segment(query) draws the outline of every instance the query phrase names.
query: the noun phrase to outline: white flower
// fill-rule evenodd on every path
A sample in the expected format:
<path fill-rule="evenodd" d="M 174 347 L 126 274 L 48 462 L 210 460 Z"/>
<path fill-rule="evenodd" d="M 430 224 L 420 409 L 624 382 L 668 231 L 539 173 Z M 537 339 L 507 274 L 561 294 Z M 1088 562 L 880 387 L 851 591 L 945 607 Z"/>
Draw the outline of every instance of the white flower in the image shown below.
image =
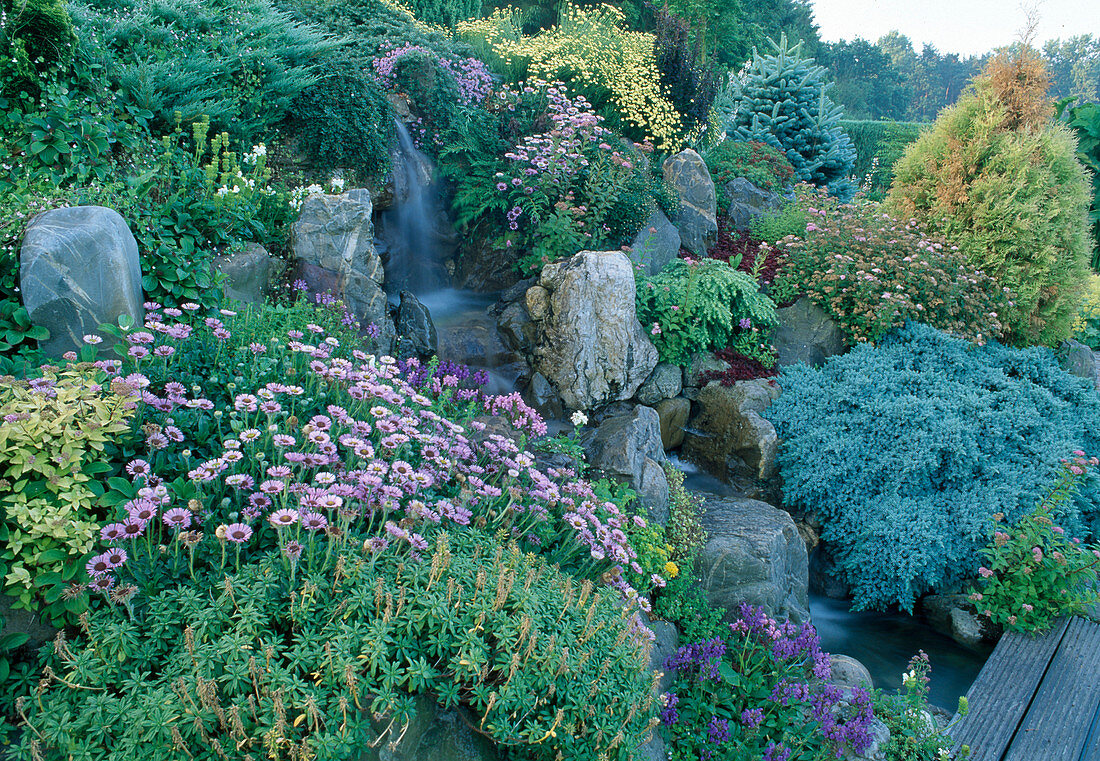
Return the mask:
<path fill-rule="evenodd" d="M 330 180 L 332 188 L 336 191 L 343 191 L 345 184 L 345 180 L 340 177 L 334 177 Z"/>
<path fill-rule="evenodd" d="M 904 673 L 902 677 L 903 684 L 905 684 L 912 680 L 916 678 L 915 670 L 910 670 Z"/>
<path fill-rule="evenodd" d="M 578 427 L 588 424 L 588 417 L 582 411 L 578 410 L 572 414 L 570 419 L 573 424 Z"/>
<path fill-rule="evenodd" d="M 219 196 L 223 196 L 227 195 L 229 189 L 224 186 L 218 188 L 217 193 Z"/>

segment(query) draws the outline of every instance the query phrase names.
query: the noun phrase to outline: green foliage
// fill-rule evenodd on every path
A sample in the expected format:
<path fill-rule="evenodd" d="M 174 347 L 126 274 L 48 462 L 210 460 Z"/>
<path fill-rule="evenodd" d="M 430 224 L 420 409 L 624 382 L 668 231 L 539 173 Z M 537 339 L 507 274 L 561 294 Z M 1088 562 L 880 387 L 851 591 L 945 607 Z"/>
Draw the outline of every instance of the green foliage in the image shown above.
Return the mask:
<path fill-rule="evenodd" d="M 103 475 L 113 471 L 109 455 L 117 435 L 127 430 L 134 405 L 133 397 L 90 383 L 95 369 L 74 367 L 66 370 L 47 369 L 30 383 L 0 376 L 0 536 L 0 574 L 8 604 L 56 627 L 75 624 L 77 615 L 86 609 L 86 598 L 68 594 L 66 588 L 84 581 L 82 560 L 96 538 Z M 11 652 L 22 644 L 13 633 L 0 638 L 0 682 L 6 695 L 13 692 Z"/>
<path fill-rule="evenodd" d="M 773 52 L 762 56 L 754 50 L 752 64 L 739 76 L 731 76 L 727 96 L 720 104 L 725 111 L 726 133 L 742 140 L 753 140 L 766 143 L 782 152 L 793 166 L 797 180 L 828 188 L 833 194 L 845 199 L 854 192 L 849 177 L 857 157 L 850 139 L 841 127 L 842 111 L 827 97 L 826 70 L 801 54 L 801 42 L 790 47 L 784 34 L 778 43 L 771 42 Z"/>
<path fill-rule="evenodd" d="M 763 142 L 727 139 L 706 153 L 705 160 L 716 188 L 718 209 L 725 211 L 730 203 L 724 187 L 735 178 L 744 178 L 759 188 L 781 194 L 792 182 L 795 172 L 793 166 L 779 150 Z"/>
<path fill-rule="evenodd" d="M 208 116 L 215 130 L 229 132 L 234 141 L 253 143 L 286 116 L 294 99 L 318 78 L 324 57 L 336 47 L 337 41 L 275 9 L 268 0 L 198 0 L 102 0 L 71 6 L 82 44 L 104 64 L 107 81 L 131 104 L 153 114 L 153 130 L 169 131 L 179 113 L 186 125 Z"/>
<path fill-rule="evenodd" d="M 199 761 L 221 758 L 221 748 L 286 759 L 286 747 L 313 759 L 344 759 L 379 741 L 396 739 L 411 717 L 415 694 L 427 694 L 446 707 L 466 706 L 475 712 L 479 729 L 500 745 L 519 748 L 531 759 L 625 758 L 648 734 L 653 696 L 642 642 L 631 634 L 627 616 L 611 595 L 561 573 L 544 560 L 475 530 L 433 534 L 428 558 L 418 562 L 406 547 L 373 554 L 347 546 L 289 580 L 279 554 L 269 553 L 206 588 L 174 587 L 134 606 L 129 599 L 93 613 L 82 624 L 82 636 L 71 644 L 59 639 L 49 660 L 53 675 L 42 697 L 26 707 L 30 727 L 14 757 L 29 760 L 37 751 L 77 757 L 111 748 L 104 758 L 178 759 L 182 753 Z"/>
<path fill-rule="evenodd" d="M 459 23 L 479 15 L 482 5 L 481 0 L 411 0 L 409 5 L 418 20 L 426 24 L 452 29 Z"/>
<path fill-rule="evenodd" d="M 776 281 L 781 290 L 804 293 L 830 314 L 853 341 L 873 341 L 910 319 L 980 342 L 1002 337 L 1002 315 L 1008 310 L 1008 300 L 995 281 L 971 265 L 959 250 L 912 220 L 898 220 L 884 214 L 881 205 L 870 201 L 841 206 L 823 192 L 801 191 L 798 205 L 810 217 L 799 236 L 776 241 L 773 254 L 782 262 Z"/>
<path fill-rule="evenodd" d="M 991 74 L 977 80 L 973 90 L 940 115 L 933 128 L 911 145 L 896 166 L 889 202 L 900 218 L 916 217 L 930 234 L 944 237 L 958 245 L 969 261 L 1012 291 L 1014 306 L 1003 316 L 1007 339 L 1013 343 L 1053 345 L 1068 337 L 1081 300 L 1082 288 L 1092 253 L 1088 216 L 1090 191 L 1085 171 L 1075 157 L 1075 142 L 1067 127 L 1047 121 L 1042 92 L 1020 92 L 1020 84 L 1001 85 L 1002 78 L 1016 84 L 1027 79 L 1008 74 L 996 78 Z"/>
<path fill-rule="evenodd" d="M 772 243 L 782 240 L 788 236 L 798 236 L 805 235 L 805 229 L 808 222 L 808 216 L 805 210 L 795 202 L 785 204 L 779 211 L 765 213 L 750 220 L 749 226 L 752 237 L 763 242 Z M 759 257 L 753 264 L 762 267 L 765 261 L 765 257 Z"/>
<path fill-rule="evenodd" d="M 1100 275 L 1092 274 L 1087 280 L 1085 295 L 1081 309 L 1073 325 L 1073 338 L 1094 349 L 1100 348 Z"/>
<path fill-rule="evenodd" d="M 1100 271 L 1100 103 L 1083 103 L 1076 106 L 1061 109 L 1061 115 L 1067 125 L 1073 130 L 1077 140 L 1077 159 L 1091 171 L 1092 183 L 1092 196 L 1090 218 L 1093 224 L 1093 232 L 1094 250 L 1091 265 L 1094 270 Z"/>
<path fill-rule="evenodd" d="M 127 189 L 112 206 L 130 221 L 142 259 L 142 284 L 147 298 L 174 306 L 187 300 L 212 305 L 218 297 L 210 264 L 215 252 L 243 239 L 281 247 L 292 211 L 286 194 L 269 187 L 270 172 L 266 166 L 266 148 L 262 143 L 243 155 L 233 150 L 227 133 L 209 135 L 209 123 L 204 119 L 192 124 L 188 135 L 178 122 L 172 134 L 164 136 L 157 150 L 135 175 L 127 179 Z"/>
<path fill-rule="evenodd" d="M 951 747 L 951 739 L 948 733 L 951 725 L 940 727 L 929 711 L 928 699 L 930 664 L 927 654 L 921 651 L 909 661 L 909 668 L 903 675 L 903 691 L 897 694 L 889 694 L 877 689 L 873 694 L 874 715 L 882 721 L 890 731 L 890 741 L 880 748 L 884 761 L 944 761 L 952 755 L 945 749 Z M 965 717 L 968 713 L 968 702 L 966 697 L 959 697 L 958 717 Z M 953 758 L 963 761 L 969 757 L 968 746 L 963 746 Z"/>
<path fill-rule="evenodd" d="M 856 161 L 852 171 L 863 192 L 875 200 L 880 200 L 889 189 L 893 179 L 893 167 L 910 144 L 917 140 L 921 133 L 931 125 L 923 123 L 887 121 L 855 120 L 842 120 L 841 125 L 851 139 L 856 152 Z"/>
<path fill-rule="evenodd" d="M 1056 618 L 1084 613 L 1100 600 L 1097 584 L 1097 565 L 1100 560 L 1100 546 L 1081 546 L 1079 539 L 1071 539 L 1057 523 L 1058 517 L 1072 511 L 1072 502 L 1088 469 L 1098 464 L 1097 458 L 1086 458 L 1082 450 L 1076 450 L 1072 459 L 1064 462 L 1053 487 L 1033 511 L 1023 516 L 1011 526 L 996 526 L 991 540 L 982 553 L 989 565 L 978 568 L 981 587 L 971 592 L 970 598 L 981 612 L 996 624 L 1018 631 L 1038 632 L 1048 630 Z M 997 513 L 993 518 L 999 524 L 1005 517 Z"/>
<path fill-rule="evenodd" d="M 713 103 L 719 88 L 719 72 L 713 60 L 703 55 L 702 49 L 705 43 L 705 30 L 696 26 L 693 36 L 691 20 L 671 9 L 667 2 L 663 8 L 655 10 L 656 33 L 655 46 L 656 61 L 661 77 L 661 82 L 669 99 L 681 117 L 686 135 L 697 136 L 707 128 Z M 723 0 L 723 5 L 729 5 L 728 0 Z"/>
<path fill-rule="evenodd" d="M 748 350 L 763 343 L 768 332 L 778 324 L 774 303 L 759 291 L 758 285 L 752 277 L 736 270 L 737 263 L 711 259 L 692 261 L 675 259 L 656 275 L 637 278 L 637 315 L 658 351 L 661 361 L 685 366 L 694 353 L 735 345 L 743 353 L 741 346 L 747 338 Z"/>
<path fill-rule="evenodd" d="M 1100 445 L 1100 399 L 1089 383 L 1062 371 L 1049 351 L 1043 349 L 1015 350 L 994 343 L 978 347 L 913 322 L 875 345 L 862 344 L 846 355 L 830 358 L 821 370 L 801 365 L 786 368 L 780 382 L 783 392 L 767 411 L 783 444 L 778 455 L 789 505 L 817 511 L 824 523 L 823 539 L 833 550 L 841 575 L 851 584 L 858 608 L 882 608 L 896 603 L 907 610 L 925 591 L 950 589 L 969 578 L 986 541 L 990 516 L 1000 512 L 1011 522 L 1038 503 L 1050 486 L 1063 452 L 1075 449 L 1094 450 Z M 1065 508 L 1062 525 L 1073 533 L 1097 518 L 1100 485 L 1089 482 Z"/>
<path fill-rule="evenodd" d="M 21 91 L 36 96 L 43 76 L 51 69 L 65 65 L 71 56 L 71 48 L 75 38 L 71 19 L 62 0 L 0 0 L 0 50 L 5 51 L 0 58 L 0 97 L 18 95 Z"/>
<path fill-rule="evenodd" d="M 328 179 L 338 170 L 346 180 L 362 183 L 368 175 L 382 175 L 389 167 L 389 147 L 393 142 L 393 114 L 392 107 L 373 76 L 363 68 L 363 62 L 340 51 L 334 54 L 315 83 L 305 88 L 294 101 L 285 124 L 303 158 L 302 164 L 307 177 L 320 180 Z"/>

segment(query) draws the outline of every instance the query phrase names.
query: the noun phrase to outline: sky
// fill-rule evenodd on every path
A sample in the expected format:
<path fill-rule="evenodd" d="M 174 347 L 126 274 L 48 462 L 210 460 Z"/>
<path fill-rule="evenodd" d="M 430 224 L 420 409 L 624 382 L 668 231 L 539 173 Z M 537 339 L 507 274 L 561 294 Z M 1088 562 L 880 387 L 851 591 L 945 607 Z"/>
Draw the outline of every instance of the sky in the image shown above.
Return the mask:
<path fill-rule="evenodd" d="M 813 0 L 815 16 L 823 40 L 831 42 L 858 37 L 874 41 L 894 28 L 909 37 L 918 51 L 928 41 L 942 53 L 956 52 L 965 55 L 979 55 L 1015 41 L 1026 20 L 1025 7 L 1035 7 L 1040 18 L 1035 40 L 1040 44 L 1048 39 L 1069 37 L 1087 33 L 1100 37 L 1100 0 L 942 0 Z"/>

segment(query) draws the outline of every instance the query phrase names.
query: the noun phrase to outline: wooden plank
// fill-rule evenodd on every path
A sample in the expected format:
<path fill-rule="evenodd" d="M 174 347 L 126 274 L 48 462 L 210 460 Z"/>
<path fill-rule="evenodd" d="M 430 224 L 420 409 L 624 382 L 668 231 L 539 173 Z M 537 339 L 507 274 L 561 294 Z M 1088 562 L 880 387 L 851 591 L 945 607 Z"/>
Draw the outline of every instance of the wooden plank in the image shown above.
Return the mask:
<path fill-rule="evenodd" d="M 1079 761 L 1100 761 L 1100 702 L 1092 718 L 1089 730 L 1089 734 L 1086 739 L 1084 747 L 1079 757 Z"/>
<path fill-rule="evenodd" d="M 1009 633 L 1003 636 L 968 692 L 969 714 L 958 722 L 951 731 L 955 752 L 964 744 L 971 748 L 970 761 L 1001 761 L 1027 710 L 1068 627 L 1068 620 L 1062 619 L 1055 623 L 1050 632 L 1036 638 L 1017 633 Z"/>
<path fill-rule="evenodd" d="M 1100 625 L 1081 618 L 1073 618 L 1043 680 L 1005 757 L 1005 761 L 1080 761 L 1081 754 L 1100 700 Z"/>

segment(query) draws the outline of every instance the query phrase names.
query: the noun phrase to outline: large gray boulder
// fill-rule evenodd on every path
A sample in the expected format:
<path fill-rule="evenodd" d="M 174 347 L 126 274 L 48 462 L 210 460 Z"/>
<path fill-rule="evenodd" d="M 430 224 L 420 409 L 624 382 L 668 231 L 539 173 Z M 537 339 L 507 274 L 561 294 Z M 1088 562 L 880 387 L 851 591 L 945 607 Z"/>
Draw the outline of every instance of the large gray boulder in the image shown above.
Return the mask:
<path fill-rule="evenodd" d="M 681 245 L 681 238 L 678 230 L 660 209 L 655 209 L 632 241 L 629 253 L 630 259 L 648 276 L 659 272 L 678 255 Z"/>
<path fill-rule="evenodd" d="M 610 416 L 602 421 L 597 428 L 587 433 L 583 442 L 588 463 L 608 475 L 627 482 L 637 491 L 651 518 L 661 522 L 668 521 L 669 485 L 661 464 L 665 459 L 658 415 L 652 407 L 638 406 L 627 413 Z"/>
<path fill-rule="evenodd" d="M 744 178 L 735 178 L 724 186 L 726 196 L 730 203 L 727 212 L 732 227 L 738 230 L 748 230 L 753 219 L 777 211 L 783 207 L 784 201 L 779 194 L 761 189 Z"/>
<path fill-rule="evenodd" d="M 848 347 L 847 337 L 830 315 L 804 296 L 790 306 L 776 310 L 779 322 L 772 341 L 777 351 L 777 365 L 784 366 L 803 363 L 819 367 L 828 357 L 844 353 Z"/>
<path fill-rule="evenodd" d="M 1063 345 L 1064 353 L 1063 365 L 1069 373 L 1092 381 L 1097 389 L 1100 390 L 1100 356 L 1085 344 L 1074 340 L 1069 340 Z"/>
<path fill-rule="evenodd" d="M 81 349 L 85 334 L 98 334 L 100 325 L 117 322 L 120 317 L 130 317 L 137 326 L 144 322 L 143 298 L 140 264 L 136 241 L 122 216 L 112 209 L 96 206 L 78 206 L 47 211 L 35 217 L 28 225 L 19 254 L 19 277 L 23 303 L 33 324 L 50 330 L 49 338 L 39 342 L 40 349 L 49 356 L 58 357 L 68 351 Z"/>
<path fill-rule="evenodd" d="M 298 219 L 292 226 L 290 240 L 292 261 L 299 277 L 315 292 L 329 292 L 342 299 L 349 310 L 365 326 L 373 323 L 379 330 L 378 342 L 382 351 L 389 351 L 394 339 L 394 327 L 388 315 L 387 297 L 383 291 L 384 274 L 382 262 L 375 249 L 370 192 L 365 189 L 354 189 L 339 195 L 312 194 L 303 201 Z"/>
<path fill-rule="evenodd" d="M 489 740 L 476 730 L 477 718 L 471 715 L 464 718 L 458 715 L 464 708 L 444 709 L 426 695 L 416 697 L 415 714 L 408 723 L 395 721 L 391 724 L 388 718 L 374 722 L 380 736 L 375 748 L 365 742 L 354 756 L 355 761 L 497 761 L 499 755 Z"/>
<path fill-rule="evenodd" d="M 694 150 L 687 149 L 664 161 L 662 168 L 666 183 L 679 202 L 679 210 L 674 221 L 684 247 L 697 256 L 705 256 L 707 250 L 716 240 L 718 232 L 716 190 L 712 179 L 704 161 Z"/>
<path fill-rule="evenodd" d="M 261 245 L 254 243 L 248 243 L 240 251 L 232 251 L 213 260 L 213 269 L 225 275 L 224 288 L 226 296 L 237 301 L 253 304 L 262 304 L 271 289 L 272 281 L 282 273 L 285 265 L 281 260 L 275 258 Z"/>
<path fill-rule="evenodd" d="M 729 611 L 727 618 L 735 618 L 738 604 L 742 602 L 762 606 L 770 616 L 789 619 L 797 623 L 809 620 L 808 595 L 808 559 L 804 542 L 789 514 L 766 503 L 750 499 L 713 497 L 705 499 L 702 523 L 708 537 L 697 561 L 703 587 L 711 603 Z"/>
<path fill-rule="evenodd" d="M 714 380 L 700 391 L 697 401 L 700 411 L 688 424 L 691 431 L 684 443 L 685 456 L 715 474 L 732 481 L 764 482 L 777 475 L 776 459 L 778 448 L 778 439 L 774 426 L 761 415 L 779 395 L 779 387 L 767 378 L 737 382 L 728 387 Z"/>
<path fill-rule="evenodd" d="M 527 306 L 532 318 L 539 320 L 539 342 L 535 350 L 535 367 L 556 386 L 566 406 L 571 409 L 588 409 L 632 397 L 657 365 L 657 352 L 638 322 L 635 306 L 635 280 L 631 262 L 622 251 L 597 252 L 583 251 L 566 261 L 545 266 L 538 286 L 548 294 L 535 293 L 546 303 L 536 304 L 528 297 Z"/>

